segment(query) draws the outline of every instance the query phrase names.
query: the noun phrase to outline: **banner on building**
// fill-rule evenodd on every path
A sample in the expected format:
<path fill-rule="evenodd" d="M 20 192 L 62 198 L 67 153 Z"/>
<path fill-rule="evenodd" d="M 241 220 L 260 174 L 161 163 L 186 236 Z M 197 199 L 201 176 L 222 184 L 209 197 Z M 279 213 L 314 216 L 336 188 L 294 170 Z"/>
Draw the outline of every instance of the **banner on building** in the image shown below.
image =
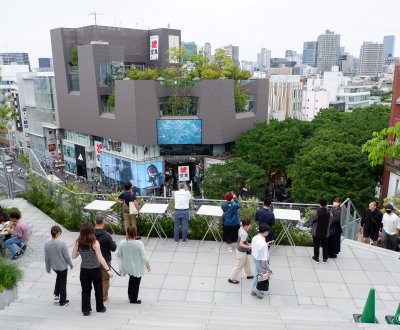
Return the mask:
<path fill-rule="evenodd" d="M 103 143 L 99 141 L 95 141 L 95 149 L 96 163 L 96 167 L 101 167 L 101 156 L 100 156 L 103 150 Z"/>
<path fill-rule="evenodd" d="M 55 156 L 56 154 L 56 144 L 57 142 L 56 138 L 56 134 L 55 130 L 53 130 L 49 129 L 51 130 L 46 130 L 46 136 L 47 146 L 48 150 L 52 156 Z"/>
<path fill-rule="evenodd" d="M 76 167 L 76 171 L 78 176 L 82 176 L 87 178 L 86 159 L 85 151 L 85 147 L 80 145 L 75 145 L 75 151 Z"/>
<path fill-rule="evenodd" d="M 189 166 L 178 166 L 178 180 L 181 181 L 188 181 L 190 180 L 189 171 Z"/>
<path fill-rule="evenodd" d="M 157 35 L 152 35 L 154 36 L 150 36 L 150 60 L 158 60 L 159 48 L 159 36 Z"/>

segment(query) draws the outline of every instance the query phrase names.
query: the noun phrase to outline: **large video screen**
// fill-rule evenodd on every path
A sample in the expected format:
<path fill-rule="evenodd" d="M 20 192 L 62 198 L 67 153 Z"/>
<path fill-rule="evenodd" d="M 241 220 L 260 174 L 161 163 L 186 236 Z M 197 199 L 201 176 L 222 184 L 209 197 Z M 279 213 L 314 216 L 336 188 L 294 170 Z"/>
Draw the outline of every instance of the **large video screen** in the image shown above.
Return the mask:
<path fill-rule="evenodd" d="M 135 188 L 146 188 L 155 186 L 159 186 L 163 184 L 162 167 L 162 161 L 139 163 L 130 162 L 113 157 L 103 152 L 100 156 L 101 158 L 101 167 L 105 176 L 113 180 L 125 183 L 130 181 Z"/>
<path fill-rule="evenodd" d="M 161 119 L 157 121 L 157 128 L 158 144 L 202 144 L 202 121 L 199 119 L 189 119 L 185 120 L 175 119 Z"/>

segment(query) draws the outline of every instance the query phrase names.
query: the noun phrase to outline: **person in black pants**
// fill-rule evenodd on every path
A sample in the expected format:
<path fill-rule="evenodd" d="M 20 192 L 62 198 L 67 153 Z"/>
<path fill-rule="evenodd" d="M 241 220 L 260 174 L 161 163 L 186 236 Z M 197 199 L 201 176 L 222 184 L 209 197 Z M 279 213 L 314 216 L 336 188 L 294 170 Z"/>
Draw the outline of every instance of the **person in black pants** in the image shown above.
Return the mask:
<path fill-rule="evenodd" d="M 92 284 L 93 284 L 96 300 L 96 311 L 104 313 L 106 309 L 103 302 L 101 265 L 106 269 L 109 276 L 112 278 L 113 274 L 107 263 L 101 254 L 100 245 L 96 238 L 92 224 L 86 223 L 81 226 L 80 234 L 73 248 L 72 257 L 74 259 L 81 255 L 82 260 L 81 265 L 80 277 L 82 292 L 82 312 L 84 316 L 90 315 L 91 310 L 91 301 L 90 303 Z"/>
<path fill-rule="evenodd" d="M 329 235 L 330 225 L 332 221 L 332 217 L 331 213 L 327 208 L 327 201 L 325 198 L 321 198 L 319 202 L 320 206 L 311 216 L 311 220 L 313 223 L 313 225 L 311 233 L 313 237 L 314 249 L 314 256 L 311 258 L 317 263 L 319 263 L 319 252 L 320 246 L 322 246 L 323 254 L 323 262 L 326 263 L 328 256 L 328 239 Z"/>

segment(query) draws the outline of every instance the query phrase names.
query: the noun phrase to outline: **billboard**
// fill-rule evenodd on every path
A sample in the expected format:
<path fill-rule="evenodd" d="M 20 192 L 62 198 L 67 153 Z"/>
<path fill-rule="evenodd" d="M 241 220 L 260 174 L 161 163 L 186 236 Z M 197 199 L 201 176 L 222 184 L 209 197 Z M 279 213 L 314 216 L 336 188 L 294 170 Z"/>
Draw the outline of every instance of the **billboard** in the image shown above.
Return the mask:
<path fill-rule="evenodd" d="M 190 119 L 184 120 L 176 119 L 158 119 L 157 122 L 157 132 L 158 144 L 202 144 L 202 121 L 199 119 Z"/>
<path fill-rule="evenodd" d="M 103 146 L 102 142 L 98 141 L 94 141 L 95 143 L 95 150 L 96 162 L 96 166 L 99 167 L 101 166 L 100 157 L 101 154 L 103 150 Z"/>
<path fill-rule="evenodd" d="M 152 35 L 154 36 L 150 36 L 150 60 L 158 60 L 159 46 L 159 36 L 157 35 Z"/>
<path fill-rule="evenodd" d="M 76 169 L 76 173 L 78 176 L 82 176 L 87 178 L 86 168 L 86 160 L 85 147 L 80 145 L 75 144 L 75 151 Z"/>
<path fill-rule="evenodd" d="M 130 161 L 123 160 L 102 152 L 100 155 L 101 163 L 101 167 L 104 174 L 109 179 L 125 183 L 126 182 L 131 182 L 135 188 L 146 188 L 155 186 L 159 186 L 163 184 L 162 167 L 162 162 L 158 161 L 142 163 L 128 162 Z"/>

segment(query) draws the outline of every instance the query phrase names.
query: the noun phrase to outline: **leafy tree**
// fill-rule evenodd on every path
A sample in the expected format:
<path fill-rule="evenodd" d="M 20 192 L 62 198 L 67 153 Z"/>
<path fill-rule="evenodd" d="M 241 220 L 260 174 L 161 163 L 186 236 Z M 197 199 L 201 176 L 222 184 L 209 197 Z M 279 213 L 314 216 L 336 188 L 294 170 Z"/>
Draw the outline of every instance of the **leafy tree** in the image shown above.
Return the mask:
<path fill-rule="evenodd" d="M 240 86 L 236 84 L 235 83 L 234 90 L 235 104 L 235 108 L 236 112 L 242 112 L 247 104 L 249 99 L 249 95 L 242 91 L 241 92 Z"/>
<path fill-rule="evenodd" d="M 322 195 L 330 200 L 336 197 L 350 197 L 356 206 L 373 198 L 376 181 L 372 170 L 368 163 L 367 157 L 361 153 L 360 148 L 350 143 L 331 142 L 328 144 L 320 144 L 308 149 L 296 156 L 294 163 L 288 167 L 288 173 L 292 180 L 292 185 L 291 192 L 296 202 L 316 202 Z"/>
<path fill-rule="evenodd" d="M 11 93 L 7 93 L 4 91 L 2 91 L 2 95 L 0 97 L 0 144 L 5 145 L 9 145 L 9 142 L 5 135 L 7 134 L 7 125 L 10 120 L 15 120 L 17 117 L 17 113 L 16 108 L 13 101 L 13 96 Z M 2 81 L 1 76 L 0 74 L 0 82 Z"/>
<path fill-rule="evenodd" d="M 167 106 L 168 108 L 172 113 L 174 115 L 178 114 L 179 109 L 180 110 L 188 110 L 191 108 L 192 104 L 190 97 L 181 95 L 176 94 L 178 93 L 173 93 L 169 98 L 167 102 Z"/>
<path fill-rule="evenodd" d="M 107 106 L 113 108 L 115 108 L 115 86 L 112 90 L 112 91 L 109 95 L 109 96 L 107 100 Z"/>
<path fill-rule="evenodd" d="M 159 77 L 159 73 L 157 69 L 149 68 L 144 69 L 146 70 L 141 71 L 137 70 L 136 66 L 132 65 L 129 69 L 126 70 L 126 74 L 129 79 L 134 80 L 155 80 Z"/>
<path fill-rule="evenodd" d="M 379 132 L 373 132 L 372 134 L 373 138 L 367 141 L 362 147 L 362 152 L 368 153 L 368 157 L 370 161 L 372 166 L 383 165 L 386 156 L 391 158 L 395 158 L 400 156 L 400 146 L 398 142 L 400 135 L 400 123 L 397 123 L 395 126 L 383 129 Z"/>
<path fill-rule="evenodd" d="M 206 67 L 201 73 L 201 78 L 204 79 L 214 80 L 219 78 L 222 77 L 222 71 L 216 63 L 210 62 Z"/>
<path fill-rule="evenodd" d="M 267 172 L 274 168 L 286 172 L 287 166 L 293 163 L 296 154 L 303 145 L 304 141 L 311 133 L 310 129 L 311 124 L 308 122 L 303 122 L 293 119 L 289 119 L 284 121 L 278 121 L 274 120 L 270 122 L 257 123 L 254 128 L 246 132 L 242 133 L 236 141 L 235 146 L 236 153 L 246 161 L 262 168 Z"/>
<path fill-rule="evenodd" d="M 79 65 L 78 60 L 78 45 L 73 45 L 70 50 L 70 62 L 71 66 L 77 66 Z"/>
<path fill-rule="evenodd" d="M 207 198 L 221 199 L 227 191 L 233 191 L 238 195 L 244 187 L 250 188 L 249 195 L 257 196 L 259 197 L 262 195 L 266 180 L 265 176 L 262 170 L 257 166 L 249 163 L 240 158 L 234 158 L 227 160 L 225 164 L 216 164 L 212 165 L 206 170 L 203 182 L 202 187 Z"/>
<path fill-rule="evenodd" d="M 198 54 L 194 54 L 190 56 L 189 57 L 189 61 L 194 64 L 194 69 L 190 74 L 191 78 L 197 77 L 201 78 L 202 77 L 202 73 L 207 67 L 209 63 L 209 60 L 206 54 L 203 50 L 199 50 Z"/>

